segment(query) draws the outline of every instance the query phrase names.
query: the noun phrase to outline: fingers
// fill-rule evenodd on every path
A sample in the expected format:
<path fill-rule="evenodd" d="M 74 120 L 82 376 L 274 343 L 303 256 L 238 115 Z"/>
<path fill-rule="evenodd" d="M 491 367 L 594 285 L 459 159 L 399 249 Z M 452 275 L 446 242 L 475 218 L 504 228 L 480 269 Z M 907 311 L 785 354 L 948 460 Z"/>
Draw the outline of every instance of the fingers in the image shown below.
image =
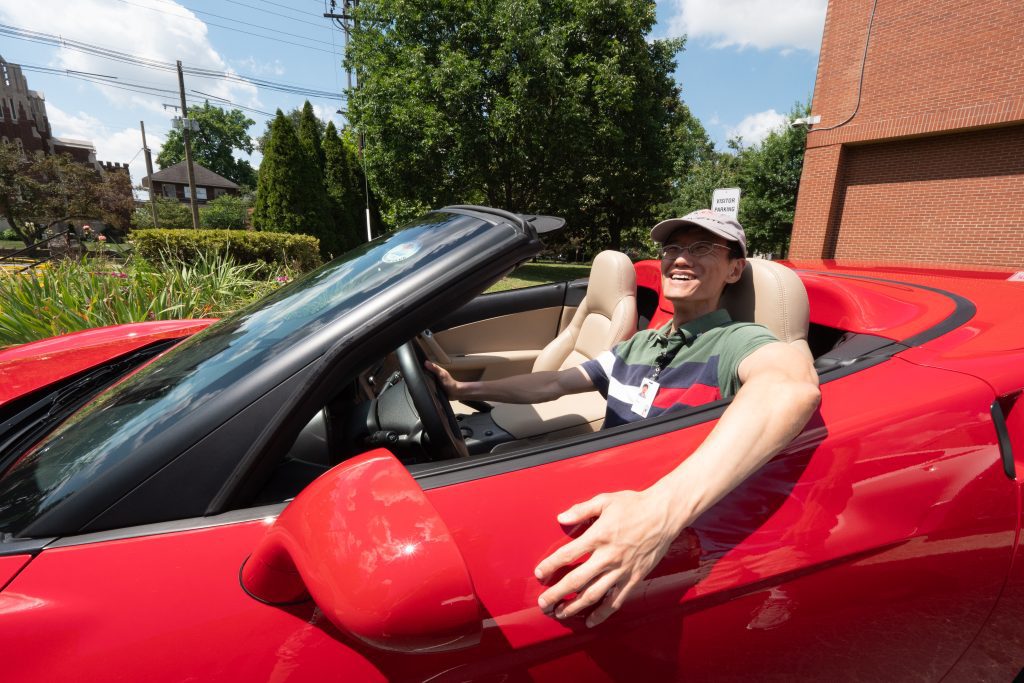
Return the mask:
<path fill-rule="evenodd" d="M 589 536 L 586 534 L 564 545 L 542 561 L 535 569 L 535 577 L 541 581 L 545 581 L 560 568 L 571 564 L 594 548 Z M 566 576 L 556 586 L 564 582 Z M 546 594 L 554 590 L 553 586 Z"/>
<path fill-rule="evenodd" d="M 572 599 L 557 606 L 554 611 L 556 617 L 560 619 L 572 618 L 582 611 L 596 604 L 603 599 L 613 590 L 620 576 L 620 572 L 609 572 L 599 576 L 587 586 L 581 590 L 577 589 L 577 596 Z"/>
<path fill-rule="evenodd" d="M 538 604 L 543 611 L 549 613 L 554 610 L 557 606 L 559 610 L 564 609 L 566 605 L 560 605 L 561 601 L 570 594 L 584 592 L 588 585 L 605 570 L 592 560 L 589 560 L 567 574 L 553 586 L 544 591 L 538 598 Z"/>
<path fill-rule="evenodd" d="M 576 504 L 558 515 L 557 519 L 560 524 L 566 525 L 577 524 L 592 518 L 599 516 L 608 502 L 608 496 L 605 494 L 601 494 L 589 500 L 581 503 Z"/>

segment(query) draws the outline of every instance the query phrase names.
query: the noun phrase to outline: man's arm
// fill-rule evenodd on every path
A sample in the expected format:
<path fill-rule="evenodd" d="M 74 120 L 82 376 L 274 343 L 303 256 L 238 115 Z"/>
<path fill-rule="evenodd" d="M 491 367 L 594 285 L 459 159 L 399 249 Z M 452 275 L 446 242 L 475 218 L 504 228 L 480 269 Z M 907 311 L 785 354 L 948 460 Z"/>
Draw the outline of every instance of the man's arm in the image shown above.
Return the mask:
<path fill-rule="evenodd" d="M 518 375 L 490 381 L 461 382 L 454 380 L 448 372 L 433 362 L 427 361 L 425 366 L 435 374 L 449 398 L 455 400 L 489 400 L 510 403 L 538 403 L 553 400 L 564 395 L 593 390 L 594 386 L 589 376 L 578 366 L 559 371 L 547 371 Z"/>
<path fill-rule="evenodd" d="M 817 375 L 809 359 L 785 343 L 770 343 L 749 354 L 739 365 L 738 372 L 742 386 L 706 440 L 685 460 L 647 490 L 601 494 L 558 515 L 559 524 L 572 525 L 597 517 L 593 524 L 581 535 L 541 562 L 534 571 L 539 581 L 547 581 L 558 570 L 590 552 L 590 557 L 540 596 L 539 607 L 559 618 L 568 618 L 600 602 L 586 620 L 589 627 L 598 625 L 622 606 L 636 585 L 655 567 L 684 528 L 768 461 L 800 432 L 820 402 Z M 561 602 L 570 593 L 579 593 L 572 601 Z"/>

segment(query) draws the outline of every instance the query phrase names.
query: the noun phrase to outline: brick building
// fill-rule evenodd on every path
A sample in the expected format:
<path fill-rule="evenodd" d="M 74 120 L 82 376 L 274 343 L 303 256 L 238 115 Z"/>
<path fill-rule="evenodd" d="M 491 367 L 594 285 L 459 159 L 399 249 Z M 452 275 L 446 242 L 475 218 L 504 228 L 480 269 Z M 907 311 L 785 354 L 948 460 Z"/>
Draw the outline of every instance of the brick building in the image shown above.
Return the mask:
<path fill-rule="evenodd" d="M 46 112 L 45 99 L 42 93 L 29 89 L 20 66 L 6 62 L 0 55 L 0 140 L 13 143 L 27 152 L 41 151 L 45 154 L 67 154 L 77 162 L 89 165 L 101 171 L 103 165 L 97 161 L 95 148 L 91 142 L 53 136 Z"/>
<path fill-rule="evenodd" d="M 831 259 L 1020 269 L 1024 264 L 1024 0 L 829 0 L 812 109 L 821 119 L 809 132 L 789 256 L 793 259 Z"/>

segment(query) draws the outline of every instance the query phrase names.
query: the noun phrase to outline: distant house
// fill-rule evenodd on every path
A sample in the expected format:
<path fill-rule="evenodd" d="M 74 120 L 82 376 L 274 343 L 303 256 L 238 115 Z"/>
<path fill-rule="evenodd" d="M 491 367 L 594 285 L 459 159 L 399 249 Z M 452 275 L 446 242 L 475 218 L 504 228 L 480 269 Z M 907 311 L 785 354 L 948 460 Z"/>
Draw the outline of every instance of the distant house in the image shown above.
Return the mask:
<path fill-rule="evenodd" d="M 187 163 L 182 161 L 152 175 L 153 186 L 151 194 L 177 200 L 183 203 L 190 203 Z M 196 197 L 197 203 L 202 204 L 226 194 L 240 195 L 240 189 L 237 184 L 202 166 L 197 163 L 193 163 L 197 192 Z M 142 178 L 142 187 L 149 189 L 149 178 Z"/>

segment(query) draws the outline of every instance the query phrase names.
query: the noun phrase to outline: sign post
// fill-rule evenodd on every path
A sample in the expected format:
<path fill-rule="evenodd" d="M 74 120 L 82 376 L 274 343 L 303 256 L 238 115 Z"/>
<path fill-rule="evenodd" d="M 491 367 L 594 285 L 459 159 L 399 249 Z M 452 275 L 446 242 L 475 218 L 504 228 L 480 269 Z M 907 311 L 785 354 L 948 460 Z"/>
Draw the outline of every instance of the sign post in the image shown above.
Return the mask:
<path fill-rule="evenodd" d="M 738 212 L 741 192 L 740 188 L 718 188 L 713 191 L 712 202 L 711 208 L 714 212 L 724 214 L 729 218 L 734 220 L 738 220 Z"/>

